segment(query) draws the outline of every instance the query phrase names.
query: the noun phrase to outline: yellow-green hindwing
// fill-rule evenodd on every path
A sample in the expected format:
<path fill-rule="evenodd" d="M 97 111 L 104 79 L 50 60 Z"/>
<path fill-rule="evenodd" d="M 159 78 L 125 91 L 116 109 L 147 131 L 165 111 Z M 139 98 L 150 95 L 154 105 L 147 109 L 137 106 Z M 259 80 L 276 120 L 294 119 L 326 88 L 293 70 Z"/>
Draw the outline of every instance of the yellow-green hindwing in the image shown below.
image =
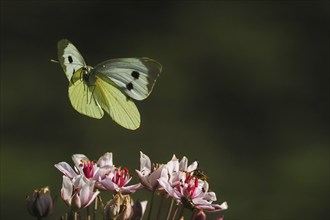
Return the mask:
<path fill-rule="evenodd" d="M 130 99 L 120 90 L 118 88 L 113 82 L 105 78 L 96 77 L 95 85 L 95 89 L 93 94 L 95 98 L 99 103 L 104 110 L 110 115 L 112 119 L 120 125 L 128 129 L 135 130 L 140 126 L 140 115 L 138 110 L 134 102 Z"/>
<path fill-rule="evenodd" d="M 69 98 L 74 109 L 78 111 L 80 113 L 88 116 L 94 118 L 99 119 L 103 117 L 104 113 L 101 107 L 98 103 L 96 99 L 94 97 L 93 91 L 95 90 L 95 86 L 88 86 L 86 82 L 82 79 L 82 69 L 78 69 L 80 70 L 76 71 L 69 83 Z"/>

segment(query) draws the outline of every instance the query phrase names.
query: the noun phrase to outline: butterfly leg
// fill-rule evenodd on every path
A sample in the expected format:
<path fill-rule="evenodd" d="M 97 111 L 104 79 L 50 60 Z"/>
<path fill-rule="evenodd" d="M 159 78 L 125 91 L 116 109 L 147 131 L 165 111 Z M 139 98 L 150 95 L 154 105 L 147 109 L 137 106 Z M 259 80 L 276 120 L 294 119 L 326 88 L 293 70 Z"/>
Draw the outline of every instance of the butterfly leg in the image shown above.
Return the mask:
<path fill-rule="evenodd" d="M 92 99 L 95 89 L 96 86 L 95 85 L 92 85 L 88 87 L 91 88 L 92 86 L 92 90 L 90 98 L 91 96 L 90 101 L 89 103 L 91 103 Z M 96 100 L 95 99 L 95 104 L 98 104 Z"/>

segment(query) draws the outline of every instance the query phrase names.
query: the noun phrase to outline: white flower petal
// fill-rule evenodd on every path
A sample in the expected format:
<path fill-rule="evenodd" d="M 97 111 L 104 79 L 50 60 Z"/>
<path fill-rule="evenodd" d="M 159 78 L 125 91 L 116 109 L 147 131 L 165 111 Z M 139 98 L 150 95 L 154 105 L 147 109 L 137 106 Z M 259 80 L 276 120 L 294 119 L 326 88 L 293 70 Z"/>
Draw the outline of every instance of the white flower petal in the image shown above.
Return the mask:
<path fill-rule="evenodd" d="M 224 202 L 220 205 L 221 209 L 226 210 L 224 209 L 228 209 L 228 205 L 227 202 Z"/>
<path fill-rule="evenodd" d="M 191 172 L 197 169 L 198 167 L 198 163 L 199 162 L 195 161 L 190 165 L 188 166 L 186 171 L 189 172 Z"/>
<path fill-rule="evenodd" d="M 216 195 L 214 192 L 207 192 L 204 196 L 205 201 L 206 200 L 215 201 L 217 200 Z"/>
<path fill-rule="evenodd" d="M 72 157 L 72 159 L 75 165 L 75 167 L 80 168 L 79 166 L 82 162 L 82 160 L 85 161 L 89 161 L 89 159 L 83 154 L 74 154 Z"/>
<path fill-rule="evenodd" d="M 122 193 L 123 194 L 127 194 L 134 193 L 136 190 L 144 188 L 142 187 L 144 186 L 140 183 L 137 183 L 139 184 L 135 184 L 130 186 L 125 187 L 121 187 L 120 190 Z"/>
<path fill-rule="evenodd" d="M 112 153 L 107 152 L 107 154 L 106 152 L 103 156 L 102 155 L 99 159 L 97 163 L 97 164 L 99 167 L 103 167 L 107 166 L 109 167 L 113 166 L 113 158 Z"/>
<path fill-rule="evenodd" d="M 163 187 L 166 192 L 175 199 L 177 200 L 181 200 L 180 199 L 183 195 L 178 192 L 175 191 L 172 187 L 167 180 L 167 179 L 162 177 L 158 179 L 159 184 Z"/>
<path fill-rule="evenodd" d="M 69 178 L 73 178 L 73 177 L 77 176 L 77 174 L 68 163 L 64 162 L 60 162 L 60 163 L 54 165 L 57 169 L 65 175 L 69 177 Z"/>
<path fill-rule="evenodd" d="M 187 169 L 188 164 L 188 160 L 187 157 L 184 156 L 181 160 L 180 163 L 179 170 L 182 171 L 186 171 Z"/>
<path fill-rule="evenodd" d="M 151 171 L 152 169 L 151 165 L 151 161 L 149 157 L 146 155 L 141 152 L 143 151 L 140 151 L 140 171 L 144 170 L 145 174 L 144 172 L 144 175 L 148 175 Z"/>
<path fill-rule="evenodd" d="M 82 208 L 84 208 L 90 205 L 95 199 L 100 192 L 101 191 L 97 191 L 93 193 L 93 194 L 89 199 L 88 203 L 83 206 Z"/>
<path fill-rule="evenodd" d="M 80 191 L 79 194 L 82 206 L 84 206 L 88 203 L 90 199 L 93 194 L 94 182 L 90 181 L 88 181 L 83 183 L 85 184 L 80 187 Z"/>
<path fill-rule="evenodd" d="M 63 176 L 63 179 L 61 191 L 61 196 L 64 201 L 68 201 L 71 200 L 73 190 L 73 186 L 72 181 L 69 177 L 65 176 Z"/>
<path fill-rule="evenodd" d="M 100 188 L 104 190 L 111 190 L 109 191 L 117 190 L 119 188 L 117 184 L 116 184 L 112 181 L 111 177 L 107 176 L 106 178 L 100 181 L 99 180 L 99 184 L 102 186 Z"/>

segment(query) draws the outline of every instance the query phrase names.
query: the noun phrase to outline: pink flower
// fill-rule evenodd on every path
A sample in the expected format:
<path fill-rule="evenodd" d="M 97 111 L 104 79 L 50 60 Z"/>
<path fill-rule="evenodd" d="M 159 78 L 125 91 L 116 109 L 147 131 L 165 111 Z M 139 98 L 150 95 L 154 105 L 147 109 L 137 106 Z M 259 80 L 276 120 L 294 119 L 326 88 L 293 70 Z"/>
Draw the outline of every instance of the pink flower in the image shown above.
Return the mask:
<path fill-rule="evenodd" d="M 74 154 L 72 157 L 72 159 L 75 165 L 75 169 L 79 172 L 78 173 L 83 175 L 87 178 L 89 179 L 93 179 L 99 168 L 98 164 L 93 161 L 91 161 L 83 154 Z"/>
<path fill-rule="evenodd" d="M 132 193 L 139 189 L 143 188 L 143 187 L 140 183 L 128 186 L 126 186 L 130 181 L 132 178 L 129 173 L 129 170 L 126 168 L 118 168 L 110 169 L 108 173 L 105 173 L 104 178 L 100 178 L 97 182 L 97 188 L 103 190 L 113 190 L 117 192 L 121 192 L 123 194 L 127 194 Z"/>
<path fill-rule="evenodd" d="M 100 192 L 98 191 L 93 193 L 95 181 L 87 179 L 87 178 L 81 175 L 78 175 L 71 179 L 67 176 L 63 176 L 63 180 L 61 192 L 61 196 L 63 200 L 67 205 L 76 210 L 89 206 Z"/>
<path fill-rule="evenodd" d="M 95 188 L 103 190 L 109 190 L 120 191 L 124 194 L 131 193 L 135 192 L 138 189 L 142 188 L 142 184 L 137 184 L 130 186 L 126 186 L 130 181 L 132 179 L 129 173 L 127 168 L 116 168 L 113 164 L 113 160 L 112 153 L 107 152 L 102 156 L 99 159 L 96 163 L 90 160 L 83 154 L 75 154 L 71 157 L 75 165 L 73 170 L 70 165 L 65 162 L 61 162 L 55 165 L 56 168 L 60 170 L 63 174 L 71 179 L 78 175 L 82 175 L 88 179 L 95 180 Z"/>
<path fill-rule="evenodd" d="M 216 196 L 214 192 L 208 192 L 209 186 L 207 182 L 200 179 L 194 176 L 189 172 L 184 172 L 178 171 L 180 172 L 175 172 L 171 173 L 170 178 L 162 177 L 158 180 L 159 183 L 169 195 L 179 203 L 190 209 L 201 209 L 207 211 L 220 211 L 228 208 L 226 201 L 220 205 L 216 204 L 212 204 L 212 202 L 216 201 Z"/>
<path fill-rule="evenodd" d="M 188 159 L 184 156 L 181 161 L 178 160 L 175 155 L 173 155 L 171 160 L 164 165 L 165 164 L 152 164 L 150 158 L 146 155 L 141 152 L 140 153 L 140 170 L 136 170 L 137 173 L 141 183 L 144 186 L 149 190 L 153 191 L 154 190 L 162 191 L 163 190 L 161 186 L 159 184 L 158 179 L 162 177 L 168 178 L 173 172 L 184 171 L 191 172 L 197 169 L 198 165 L 196 161 L 192 163 L 192 164 L 188 166 Z"/>
<path fill-rule="evenodd" d="M 112 153 L 107 152 L 102 156 L 101 156 L 97 162 L 97 163 L 94 162 L 89 160 L 84 154 L 75 154 L 71 157 L 74 163 L 74 170 L 68 163 L 64 162 L 61 162 L 57 164 L 55 164 L 55 167 L 59 170 L 66 176 L 72 179 L 74 177 L 78 175 L 84 175 L 86 178 L 96 180 L 96 181 L 105 177 L 105 174 L 109 172 L 110 170 L 114 168 L 112 161 Z"/>
<path fill-rule="evenodd" d="M 164 164 L 158 165 L 160 164 L 151 164 L 151 161 L 149 157 L 141 152 L 140 153 L 140 170 L 136 170 L 139 179 L 143 186 L 152 191 L 158 189 L 159 189 L 159 185 L 158 180 L 164 173 L 163 172 L 164 168 Z"/>
<path fill-rule="evenodd" d="M 163 177 L 166 177 L 170 182 L 172 181 L 171 178 L 173 178 L 173 173 L 175 177 L 178 172 L 193 172 L 197 169 L 198 165 L 198 164 L 196 161 L 192 163 L 192 164 L 188 166 L 188 159 L 184 156 L 179 163 L 179 160 L 175 157 L 177 156 L 173 155 L 172 159 L 167 163 L 163 172 Z"/>

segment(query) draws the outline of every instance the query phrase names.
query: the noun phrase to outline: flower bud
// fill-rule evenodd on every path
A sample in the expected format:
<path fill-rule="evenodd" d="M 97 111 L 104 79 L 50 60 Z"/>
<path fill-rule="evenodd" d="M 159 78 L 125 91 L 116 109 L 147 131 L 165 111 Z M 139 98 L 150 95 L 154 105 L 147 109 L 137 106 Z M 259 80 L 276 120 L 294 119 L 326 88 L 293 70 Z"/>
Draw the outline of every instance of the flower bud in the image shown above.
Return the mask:
<path fill-rule="evenodd" d="M 115 194 L 113 198 L 108 202 L 104 208 L 104 216 L 105 220 L 120 219 L 126 220 L 131 218 L 133 214 L 133 203 L 131 199 L 130 195 L 123 195 L 119 192 L 120 193 Z"/>
<path fill-rule="evenodd" d="M 192 220 L 206 220 L 206 214 L 202 211 L 204 210 L 199 210 L 193 214 Z"/>
<path fill-rule="evenodd" d="M 31 197 L 30 196 L 26 196 L 26 205 L 28 210 L 31 215 L 38 218 L 38 219 L 46 217 L 53 213 L 54 205 L 54 201 L 51 196 L 50 193 L 48 186 L 45 187 L 40 189 L 35 189 Z"/>

